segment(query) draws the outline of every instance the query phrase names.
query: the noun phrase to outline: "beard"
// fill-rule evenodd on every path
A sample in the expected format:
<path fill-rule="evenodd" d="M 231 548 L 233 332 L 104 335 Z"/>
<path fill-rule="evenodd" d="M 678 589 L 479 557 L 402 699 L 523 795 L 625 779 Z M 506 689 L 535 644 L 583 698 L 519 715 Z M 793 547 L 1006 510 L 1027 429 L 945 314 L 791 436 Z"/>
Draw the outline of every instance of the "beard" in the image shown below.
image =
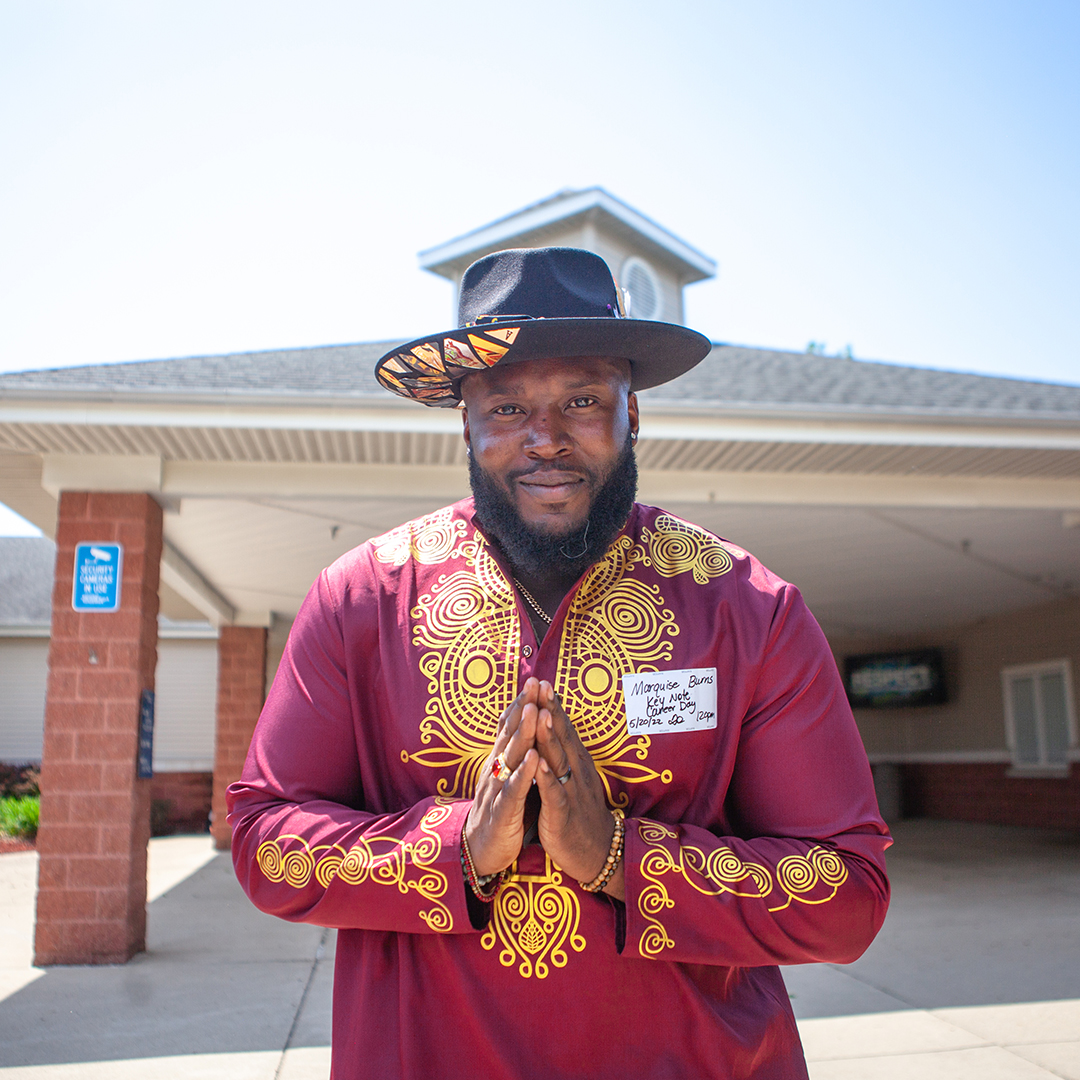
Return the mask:
<path fill-rule="evenodd" d="M 562 533 L 540 530 L 526 523 L 500 483 L 480 466 L 473 455 L 468 456 L 469 476 L 478 520 L 486 532 L 495 541 L 517 571 L 529 577 L 545 577 L 553 574 L 568 580 L 575 580 L 600 558 L 624 526 L 635 500 L 638 476 L 633 444 L 629 437 L 606 478 L 590 470 L 583 470 L 594 492 L 586 521 L 582 526 Z M 546 464 L 547 469 L 560 469 L 559 463 Z"/>

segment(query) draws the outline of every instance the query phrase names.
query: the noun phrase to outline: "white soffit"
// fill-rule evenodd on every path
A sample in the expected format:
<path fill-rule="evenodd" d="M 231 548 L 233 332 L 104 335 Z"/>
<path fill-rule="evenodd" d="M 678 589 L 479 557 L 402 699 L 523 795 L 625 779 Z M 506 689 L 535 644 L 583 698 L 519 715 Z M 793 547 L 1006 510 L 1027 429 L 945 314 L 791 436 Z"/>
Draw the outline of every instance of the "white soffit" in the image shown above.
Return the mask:
<path fill-rule="evenodd" d="M 229 441 L 265 442 L 276 438 L 298 444 L 337 435 L 380 434 L 410 436 L 447 436 L 460 445 L 463 419 L 458 409 L 401 408 L 392 403 L 360 408 L 249 405 L 171 402 L 135 403 L 42 400 L 0 401 L 0 448 L 29 453 L 83 453 L 154 454 L 164 457 L 231 460 Z M 657 407 L 642 403 L 642 441 L 765 442 L 910 446 L 915 445 L 1080 450 L 1080 426 L 1042 417 L 939 415 L 906 411 L 756 409 L 753 413 L 720 405 L 711 409 Z"/>

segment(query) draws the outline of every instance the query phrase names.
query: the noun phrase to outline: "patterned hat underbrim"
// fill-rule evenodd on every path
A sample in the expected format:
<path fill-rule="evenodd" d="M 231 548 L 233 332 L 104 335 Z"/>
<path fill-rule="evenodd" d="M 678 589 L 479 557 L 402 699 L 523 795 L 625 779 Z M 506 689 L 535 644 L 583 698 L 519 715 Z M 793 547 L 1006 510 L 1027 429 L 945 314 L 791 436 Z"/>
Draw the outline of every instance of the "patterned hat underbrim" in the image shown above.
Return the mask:
<path fill-rule="evenodd" d="M 439 335 L 426 337 L 395 348 L 376 363 L 375 376 L 382 386 L 394 393 L 434 407 L 456 407 L 460 404 L 459 383 L 464 376 L 504 364 L 540 359 L 579 356 L 607 356 L 625 359 L 632 364 L 631 389 L 636 391 L 672 380 L 699 363 L 713 347 L 709 340 L 695 331 L 675 324 L 632 319 L 570 318 L 554 319 L 509 320 L 456 329 Z"/>

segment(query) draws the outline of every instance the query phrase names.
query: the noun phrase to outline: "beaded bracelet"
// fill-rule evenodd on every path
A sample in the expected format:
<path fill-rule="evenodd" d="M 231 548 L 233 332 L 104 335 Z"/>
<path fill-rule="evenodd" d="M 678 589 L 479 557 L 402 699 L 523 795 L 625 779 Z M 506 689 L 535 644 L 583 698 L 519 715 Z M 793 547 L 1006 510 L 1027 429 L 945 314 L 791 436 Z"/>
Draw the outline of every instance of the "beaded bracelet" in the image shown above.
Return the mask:
<path fill-rule="evenodd" d="M 615 828 L 607 858 L 598 875 L 588 883 L 579 883 L 582 889 L 591 893 L 596 893 L 602 891 L 612 878 L 623 858 L 625 834 L 625 822 L 622 816 L 612 811 L 615 822 Z"/>
<path fill-rule="evenodd" d="M 475 897 L 483 903 L 491 903 L 495 898 L 499 889 L 505 881 L 508 871 L 504 870 L 492 875 L 478 875 L 474 866 L 464 830 L 463 829 L 461 847 L 461 864 L 464 877 Z"/>

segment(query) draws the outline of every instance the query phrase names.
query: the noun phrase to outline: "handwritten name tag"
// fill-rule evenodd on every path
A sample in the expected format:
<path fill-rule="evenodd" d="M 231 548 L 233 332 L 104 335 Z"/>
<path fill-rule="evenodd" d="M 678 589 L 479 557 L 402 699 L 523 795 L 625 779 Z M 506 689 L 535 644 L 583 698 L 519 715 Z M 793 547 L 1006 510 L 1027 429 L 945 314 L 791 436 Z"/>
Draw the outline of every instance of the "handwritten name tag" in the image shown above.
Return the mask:
<path fill-rule="evenodd" d="M 717 725 L 717 689 L 715 668 L 699 668 L 623 675 L 622 680 L 627 716 L 628 731 L 633 734 L 653 734 L 714 729 Z"/>

